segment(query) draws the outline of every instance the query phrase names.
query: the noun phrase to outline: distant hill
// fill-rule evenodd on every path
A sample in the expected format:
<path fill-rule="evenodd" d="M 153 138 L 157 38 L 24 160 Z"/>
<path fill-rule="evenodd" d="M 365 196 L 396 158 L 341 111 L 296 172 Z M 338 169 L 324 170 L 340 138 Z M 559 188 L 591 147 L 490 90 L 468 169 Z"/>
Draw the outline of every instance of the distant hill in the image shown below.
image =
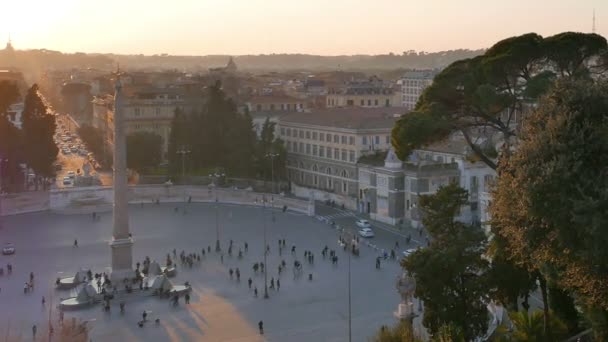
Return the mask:
<path fill-rule="evenodd" d="M 471 50 L 462 49 L 430 53 L 409 51 L 402 54 L 335 56 L 324 56 L 300 54 L 281 54 L 232 56 L 240 71 L 333 71 L 337 70 L 350 71 L 369 71 L 379 73 L 393 73 L 400 69 L 412 69 L 441 68 L 457 60 L 468 58 L 483 54 L 485 50 Z M 43 70 L 52 69 L 90 68 L 109 71 L 116 68 L 118 62 L 123 69 L 138 70 L 176 69 L 181 71 L 198 72 L 204 72 L 211 68 L 225 66 L 231 56 L 225 55 L 191 56 L 153 55 L 149 56 L 88 53 L 63 53 L 51 50 L 42 49 L 40 50 L 15 50 L 16 64 L 12 66 L 22 69 L 29 76 L 35 79 Z M 8 65 L 3 65 L 3 61 L 0 57 L 0 67 Z"/>
<path fill-rule="evenodd" d="M 441 68 L 457 60 L 474 57 L 483 54 L 486 50 L 471 50 L 461 49 L 430 53 L 410 51 L 402 54 L 335 56 L 326 56 L 299 54 L 242 55 L 238 56 L 232 56 L 240 70 L 260 71 L 303 70 L 377 70 Z M 117 55 L 109 54 L 108 56 L 128 68 L 144 69 L 153 68 L 174 68 L 183 70 L 202 71 L 212 67 L 225 66 L 230 56 L 226 55 L 192 56 L 182 56 L 160 55 L 147 56 L 141 55 Z"/>

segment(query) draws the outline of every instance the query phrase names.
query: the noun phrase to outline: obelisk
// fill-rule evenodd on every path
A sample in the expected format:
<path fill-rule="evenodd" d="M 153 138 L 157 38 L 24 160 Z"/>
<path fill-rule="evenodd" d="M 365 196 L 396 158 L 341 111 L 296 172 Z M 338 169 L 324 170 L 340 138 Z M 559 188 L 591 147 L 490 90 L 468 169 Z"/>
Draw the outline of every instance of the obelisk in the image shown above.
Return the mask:
<path fill-rule="evenodd" d="M 132 268 L 132 248 L 133 242 L 129 232 L 128 199 L 127 167 L 126 154 L 126 139 L 124 123 L 125 115 L 123 105 L 122 85 L 118 74 L 115 84 L 114 107 L 114 130 L 113 177 L 114 196 L 113 213 L 113 235 L 110 243 L 111 249 L 111 280 L 115 283 L 120 282 L 126 278 L 132 279 L 135 274 Z"/>

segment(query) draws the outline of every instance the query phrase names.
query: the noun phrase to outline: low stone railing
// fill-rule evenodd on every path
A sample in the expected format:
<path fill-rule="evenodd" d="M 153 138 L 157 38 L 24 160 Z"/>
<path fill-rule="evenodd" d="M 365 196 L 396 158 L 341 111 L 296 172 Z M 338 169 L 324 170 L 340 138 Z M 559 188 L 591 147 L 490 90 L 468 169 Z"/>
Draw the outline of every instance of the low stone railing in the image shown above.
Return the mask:
<path fill-rule="evenodd" d="M 237 204 L 262 206 L 265 200 L 266 205 L 279 208 L 286 206 L 290 210 L 308 214 L 308 200 L 284 196 L 279 194 L 260 193 L 242 189 L 219 188 L 206 186 L 145 185 L 129 186 L 128 193 L 129 203 L 134 204 L 159 202 L 164 203 L 170 202 L 174 203 L 187 201 L 198 202 L 215 202 Z M 47 192 L 31 193 L 25 193 L 14 195 L 4 195 L 0 198 L 2 215 L 8 215 L 49 210 L 66 213 L 77 213 L 110 210 L 113 202 L 113 187 L 87 187 L 54 189 Z"/>

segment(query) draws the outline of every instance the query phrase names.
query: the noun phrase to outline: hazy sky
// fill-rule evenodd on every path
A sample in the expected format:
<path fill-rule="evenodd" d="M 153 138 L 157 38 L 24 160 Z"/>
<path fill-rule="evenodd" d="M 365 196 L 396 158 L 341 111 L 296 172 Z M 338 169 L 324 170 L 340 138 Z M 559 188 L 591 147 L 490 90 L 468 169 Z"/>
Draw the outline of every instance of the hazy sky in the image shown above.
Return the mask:
<path fill-rule="evenodd" d="M 399 53 L 406 50 L 433 51 L 462 48 L 484 48 L 503 38 L 533 31 L 545 36 L 564 31 L 591 32 L 593 8 L 596 10 L 597 32 L 608 38 L 608 0 L 330 0 L 61 0 L 5 0 L 1 6 L 0 41 L 7 39 L 10 31 L 16 49 L 43 48 L 71 52 L 107 52 L 137 54 L 152 54 L 163 53 L 187 55 L 220 54 L 305 53 L 325 55 Z"/>

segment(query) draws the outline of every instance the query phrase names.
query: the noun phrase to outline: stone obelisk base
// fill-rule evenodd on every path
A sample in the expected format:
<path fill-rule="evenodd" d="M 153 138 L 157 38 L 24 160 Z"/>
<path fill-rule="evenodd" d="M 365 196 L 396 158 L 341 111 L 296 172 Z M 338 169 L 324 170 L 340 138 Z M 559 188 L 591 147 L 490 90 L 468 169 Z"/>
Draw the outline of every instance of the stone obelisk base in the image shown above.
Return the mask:
<path fill-rule="evenodd" d="M 113 239 L 110 243 L 112 261 L 110 271 L 110 279 L 115 284 L 121 284 L 125 278 L 131 279 L 135 277 L 135 272 L 132 268 L 132 250 L 133 241 L 130 237 L 125 239 Z"/>

